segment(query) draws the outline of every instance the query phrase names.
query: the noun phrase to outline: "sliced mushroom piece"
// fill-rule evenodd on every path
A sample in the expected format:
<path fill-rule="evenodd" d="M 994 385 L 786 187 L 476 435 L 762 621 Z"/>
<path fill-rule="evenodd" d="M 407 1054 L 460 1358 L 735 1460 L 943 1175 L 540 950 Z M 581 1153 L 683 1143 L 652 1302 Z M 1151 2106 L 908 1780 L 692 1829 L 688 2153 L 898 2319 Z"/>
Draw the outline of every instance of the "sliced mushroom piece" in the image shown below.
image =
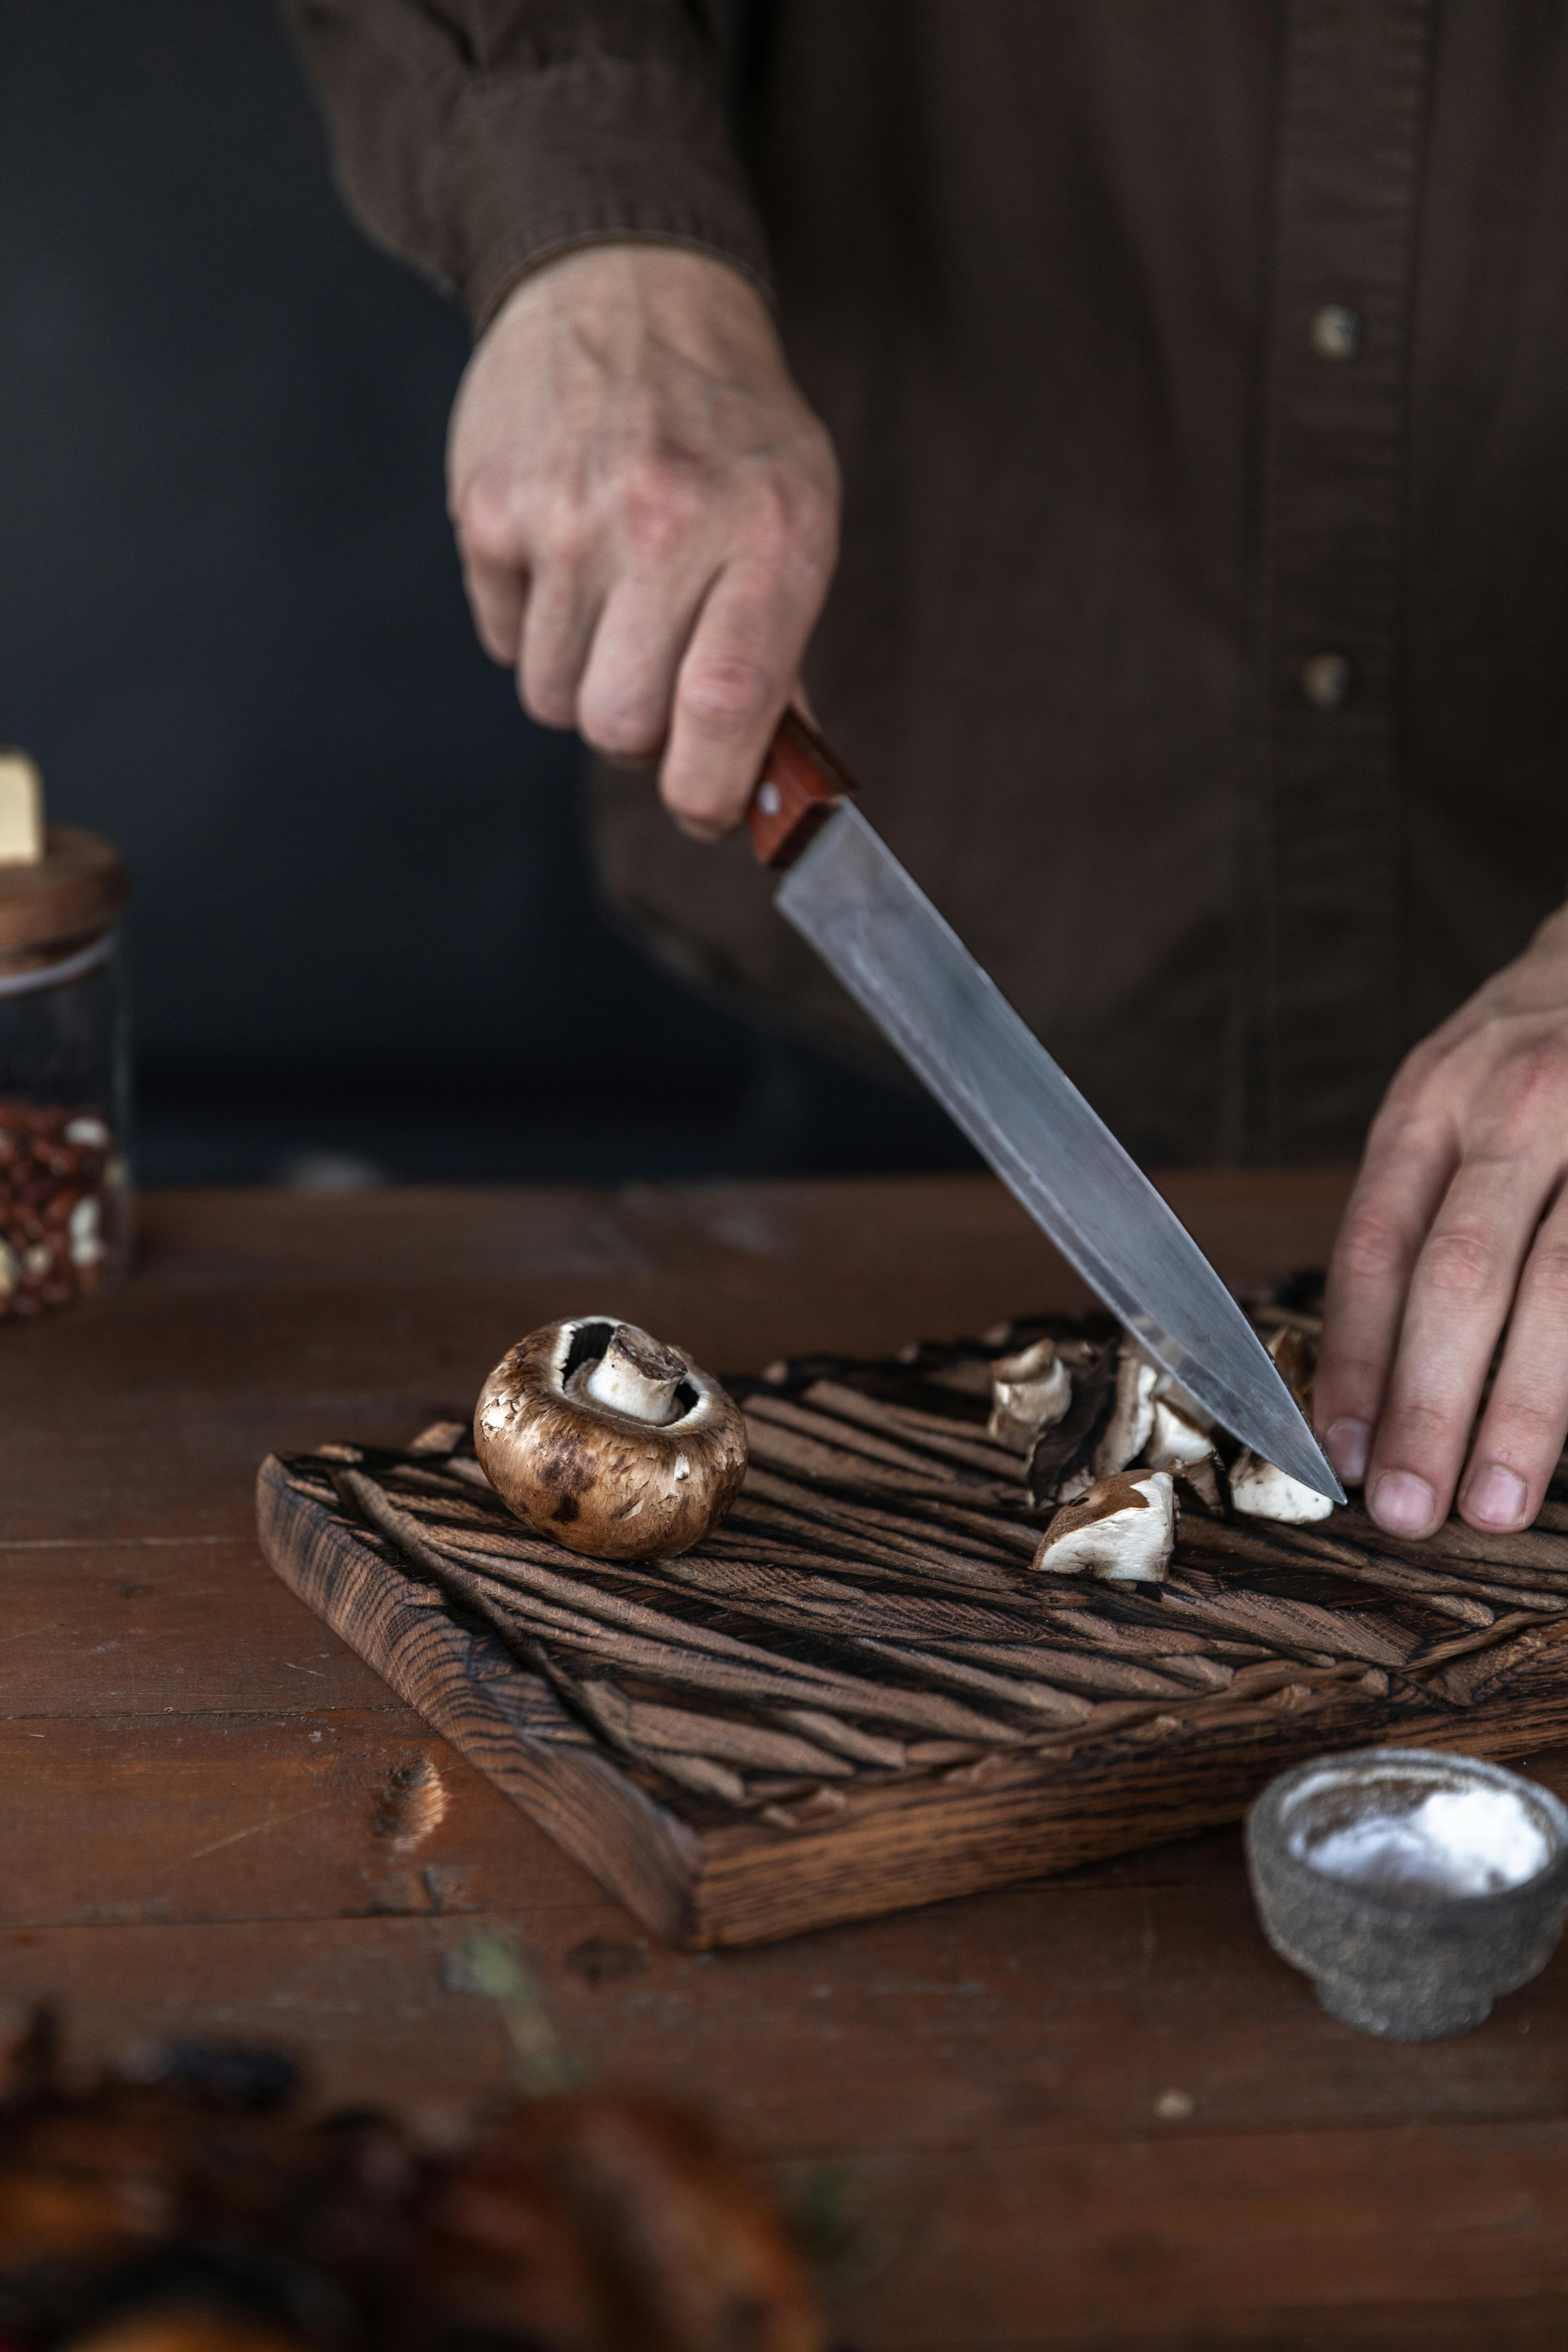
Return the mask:
<path fill-rule="evenodd" d="M 1082 1496 L 1093 1482 L 1092 1458 L 1116 1403 L 1118 1349 L 1115 1341 L 1084 1350 L 1084 1360 L 1072 1369 L 1073 1401 L 1064 1417 L 1037 1438 L 1028 1459 L 1027 1481 L 1032 1502 L 1037 1507 L 1066 1503 Z"/>
<path fill-rule="evenodd" d="M 1172 1476 L 1165 1472 L 1118 1473 L 1095 1484 L 1082 1500 L 1058 1511 L 1043 1536 L 1032 1563 L 1040 1571 L 1093 1576 L 1106 1581 L 1163 1582 L 1175 1546 L 1175 1506 Z"/>
<path fill-rule="evenodd" d="M 1143 1458 L 1150 1467 L 1173 1469 L 1195 1465 L 1215 1452 L 1210 1435 L 1173 1405 L 1157 1395 L 1153 1401 L 1151 1430 Z"/>
<path fill-rule="evenodd" d="M 1329 1517 L 1334 1507 L 1331 1498 L 1318 1494 L 1248 1450 L 1241 1452 L 1229 1472 L 1234 1508 L 1247 1515 L 1288 1524 L 1307 1524 Z M 1265 1344 L 1296 1403 L 1311 1424 L 1317 1350 L 1313 1338 L 1298 1327 L 1285 1324 L 1269 1334 Z"/>
<path fill-rule="evenodd" d="M 1112 1411 L 1091 1457 L 1090 1466 L 1094 1478 L 1102 1480 L 1125 1469 L 1140 1458 L 1154 1426 L 1154 1391 L 1162 1370 L 1130 1337 L 1123 1337 L 1119 1350 Z"/>
<path fill-rule="evenodd" d="M 1073 1393 L 1072 1378 L 1053 1340 L 1047 1337 L 1016 1353 L 997 1359 L 990 1367 L 992 1410 L 987 1425 L 988 1436 L 1019 1453 L 1027 1453 L 1039 1433 L 1059 1423 L 1070 1408 Z"/>
<path fill-rule="evenodd" d="M 1229 1519 L 1232 1513 L 1230 1475 L 1218 1452 L 1212 1449 L 1200 1461 L 1184 1465 L 1173 1475 L 1183 1497 L 1191 1500 L 1208 1517 Z"/>
<path fill-rule="evenodd" d="M 1155 1391 L 1152 1430 L 1142 1454 L 1142 1465 L 1152 1469 L 1167 1471 L 1208 1515 L 1227 1516 L 1228 1483 L 1226 1472 L 1210 1434 Z"/>
<path fill-rule="evenodd" d="M 1285 1325 L 1270 1333 L 1264 1344 L 1298 1406 L 1310 1420 L 1312 1407 L 1317 1355 L 1315 1340 L 1298 1326 Z"/>
<path fill-rule="evenodd" d="M 479 1463 L 495 1491 L 525 1525 L 573 1549 L 607 1559 L 668 1558 L 690 1549 L 724 1516 L 745 1476 L 747 1448 L 743 1418 L 723 1389 L 679 1349 L 665 1346 L 637 1328 L 602 1316 L 549 1324 L 517 1344 L 493 1370 L 479 1398 L 473 1428 Z"/>
<path fill-rule="evenodd" d="M 1287 1524 L 1306 1524 L 1329 1517 L 1333 1510 L 1332 1499 L 1319 1494 L 1248 1450 L 1244 1450 L 1230 1469 L 1230 1493 L 1236 1511 Z"/>

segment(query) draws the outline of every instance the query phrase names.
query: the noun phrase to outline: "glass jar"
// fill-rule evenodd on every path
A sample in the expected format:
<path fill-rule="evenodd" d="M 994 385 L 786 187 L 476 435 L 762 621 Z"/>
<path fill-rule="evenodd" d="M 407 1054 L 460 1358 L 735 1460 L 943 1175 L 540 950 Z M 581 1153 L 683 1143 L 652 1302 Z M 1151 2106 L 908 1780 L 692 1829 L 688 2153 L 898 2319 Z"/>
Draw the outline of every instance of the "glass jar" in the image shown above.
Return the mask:
<path fill-rule="evenodd" d="M 128 1005 L 117 922 L 130 892 L 125 866 L 109 843 L 70 825 L 47 825 L 40 856 L 0 863 L 0 1320 L 30 1317 L 71 1305 L 105 1286 L 123 1271 L 130 1254 L 131 1206 L 128 1164 L 130 1081 Z"/>

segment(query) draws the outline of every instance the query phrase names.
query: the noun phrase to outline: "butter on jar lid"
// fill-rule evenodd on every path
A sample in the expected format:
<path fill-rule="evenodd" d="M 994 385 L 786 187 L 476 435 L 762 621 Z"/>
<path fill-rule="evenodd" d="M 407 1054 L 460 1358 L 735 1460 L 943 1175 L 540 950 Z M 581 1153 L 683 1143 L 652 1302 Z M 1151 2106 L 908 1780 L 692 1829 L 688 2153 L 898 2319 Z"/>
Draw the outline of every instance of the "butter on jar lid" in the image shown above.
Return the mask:
<path fill-rule="evenodd" d="M 25 752 L 0 749 L 0 959 L 25 957 L 89 937 L 108 928 L 122 910 L 129 896 L 129 877 L 121 858 L 110 844 L 79 827 L 46 823 L 38 771 Z"/>

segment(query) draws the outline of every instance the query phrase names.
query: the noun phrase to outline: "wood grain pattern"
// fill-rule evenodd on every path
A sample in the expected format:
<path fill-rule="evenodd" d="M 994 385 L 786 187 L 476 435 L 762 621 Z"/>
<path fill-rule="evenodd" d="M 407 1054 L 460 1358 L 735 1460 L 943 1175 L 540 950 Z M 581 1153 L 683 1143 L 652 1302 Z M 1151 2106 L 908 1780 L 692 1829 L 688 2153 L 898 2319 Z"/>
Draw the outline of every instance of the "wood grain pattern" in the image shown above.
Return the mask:
<path fill-rule="evenodd" d="M 752 1942 L 1049 1873 L 1234 1818 L 1267 1778 L 1314 1751 L 1394 1740 L 1520 1755 L 1568 1731 L 1568 1538 L 1479 1538 L 1455 1522 L 1441 1546 L 1388 1549 L 1356 1507 L 1309 1529 L 1188 1516 L 1170 1580 L 1158 1591 L 1037 1575 L 1024 1557 L 1038 1529 L 1019 1460 L 985 1439 L 983 1392 L 954 1366 L 984 1367 L 987 1349 L 952 1343 L 825 1374 L 813 1363 L 740 1384 L 757 1465 L 731 1521 L 681 1559 L 632 1564 L 587 1562 L 525 1532 L 488 1490 L 459 1424 L 448 1423 L 398 1452 L 339 1445 L 265 1465 L 258 1492 L 260 1536 L 272 1564 L 420 1712 L 658 1934 L 691 1948 Z"/>

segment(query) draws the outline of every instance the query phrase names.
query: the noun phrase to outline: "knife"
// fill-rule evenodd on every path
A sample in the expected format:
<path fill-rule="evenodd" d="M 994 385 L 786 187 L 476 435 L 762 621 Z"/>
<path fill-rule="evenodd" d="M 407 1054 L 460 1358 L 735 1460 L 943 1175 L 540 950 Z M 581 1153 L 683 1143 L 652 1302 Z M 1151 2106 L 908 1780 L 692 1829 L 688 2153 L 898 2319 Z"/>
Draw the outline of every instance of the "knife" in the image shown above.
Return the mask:
<path fill-rule="evenodd" d="M 881 1030 L 1057 1247 L 1146 1351 L 1235 1438 L 1316 1493 L 1344 1502 L 1344 1494 L 1279 1372 L 1238 1306 L 1178 1219 L 854 804 L 854 783 L 818 735 L 793 710 L 783 718 L 747 812 L 753 849 L 763 866 L 783 875 L 773 903 Z"/>

